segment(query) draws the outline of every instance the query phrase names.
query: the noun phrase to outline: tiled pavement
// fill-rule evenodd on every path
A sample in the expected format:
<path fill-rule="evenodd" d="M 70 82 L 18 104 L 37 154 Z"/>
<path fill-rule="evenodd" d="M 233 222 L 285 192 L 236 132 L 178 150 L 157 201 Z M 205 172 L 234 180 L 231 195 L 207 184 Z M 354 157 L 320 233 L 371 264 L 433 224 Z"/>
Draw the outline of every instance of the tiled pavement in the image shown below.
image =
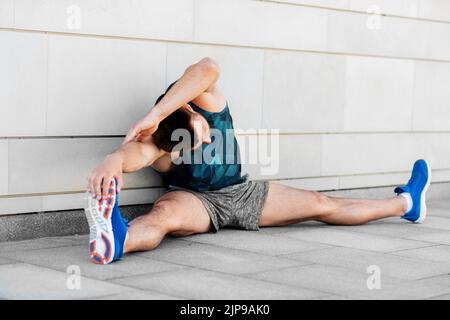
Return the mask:
<path fill-rule="evenodd" d="M 16 242 L 0 243 L 0 298 L 7 299 L 27 298 L 88 299 L 326 299 L 450 299 L 450 200 L 433 202 L 430 206 L 429 218 L 424 225 L 414 225 L 398 219 L 390 219 L 363 226 L 349 227 L 334 227 L 316 223 L 304 223 L 282 228 L 263 229 L 259 232 L 232 230 L 223 230 L 216 234 L 207 234 L 175 239 L 168 237 L 157 250 L 125 256 L 123 260 L 108 266 L 100 266 L 90 263 L 87 257 L 87 236 L 58 237 Z M 378 274 L 368 274 L 369 265 L 379 269 L 380 289 L 369 289 L 367 283 Z M 74 266 L 81 271 L 80 289 L 72 289 L 78 280 L 67 271 Z"/>

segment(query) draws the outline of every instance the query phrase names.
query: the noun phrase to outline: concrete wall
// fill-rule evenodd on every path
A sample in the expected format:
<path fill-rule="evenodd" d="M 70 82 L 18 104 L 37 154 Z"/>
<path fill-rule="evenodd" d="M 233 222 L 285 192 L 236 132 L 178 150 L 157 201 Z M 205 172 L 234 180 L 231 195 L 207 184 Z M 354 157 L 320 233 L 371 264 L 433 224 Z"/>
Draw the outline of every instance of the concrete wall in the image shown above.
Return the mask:
<path fill-rule="evenodd" d="M 86 174 L 104 155 L 117 147 L 128 128 L 146 112 L 160 92 L 183 71 L 187 65 L 204 56 L 214 57 L 222 67 L 221 84 L 228 98 L 238 128 L 276 128 L 281 130 L 280 171 L 270 179 L 286 180 L 291 185 L 319 190 L 345 189 L 392 185 L 403 182 L 414 159 L 425 156 L 434 165 L 436 182 L 450 182 L 450 0 L 293 0 L 279 1 L 223 0 L 0 0 L 0 215 L 41 211 L 82 208 Z M 149 203 L 161 194 L 160 182 L 154 173 L 150 169 L 126 176 L 126 187 L 122 199 L 123 204 Z M 254 167 L 245 167 L 257 178 L 262 178 Z M 383 14 L 379 16 L 365 13 L 369 10 Z"/>

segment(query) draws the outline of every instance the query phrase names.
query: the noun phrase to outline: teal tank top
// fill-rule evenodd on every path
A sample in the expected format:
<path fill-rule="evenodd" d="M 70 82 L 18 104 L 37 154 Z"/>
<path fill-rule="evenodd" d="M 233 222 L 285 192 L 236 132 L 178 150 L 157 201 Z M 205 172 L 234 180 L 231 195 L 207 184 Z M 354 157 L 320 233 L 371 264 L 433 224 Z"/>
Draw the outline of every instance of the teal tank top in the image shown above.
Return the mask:
<path fill-rule="evenodd" d="M 175 186 L 190 189 L 196 191 L 207 191 L 220 189 L 225 187 L 243 182 L 241 175 L 240 155 L 239 148 L 234 132 L 233 121 L 227 104 L 223 110 L 219 112 L 209 112 L 203 109 L 191 102 L 190 105 L 193 109 L 204 117 L 210 126 L 212 142 L 210 145 L 204 144 L 196 150 L 191 150 L 189 155 L 181 155 L 184 161 L 186 156 L 190 156 L 190 163 L 185 161 L 179 164 L 175 164 L 172 170 L 162 175 L 163 182 L 166 187 Z M 196 157 L 202 161 L 194 161 Z"/>

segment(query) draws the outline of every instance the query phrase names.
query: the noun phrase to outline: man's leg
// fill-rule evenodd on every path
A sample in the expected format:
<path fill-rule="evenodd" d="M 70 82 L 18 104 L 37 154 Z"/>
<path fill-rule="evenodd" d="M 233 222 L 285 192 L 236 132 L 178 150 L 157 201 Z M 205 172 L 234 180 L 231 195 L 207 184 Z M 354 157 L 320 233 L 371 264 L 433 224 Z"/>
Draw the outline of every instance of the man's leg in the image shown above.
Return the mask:
<path fill-rule="evenodd" d="M 124 248 L 124 253 L 151 250 L 157 247 L 166 235 L 169 234 L 176 236 L 184 236 L 199 233 L 204 233 L 209 231 L 211 226 L 210 218 L 202 202 L 196 197 L 190 193 L 182 191 L 174 191 L 164 194 L 154 205 L 150 213 L 139 217 L 129 223 L 128 233 Z"/>
<path fill-rule="evenodd" d="M 330 197 L 317 192 L 297 189 L 274 183 L 270 183 L 267 197 L 260 220 L 260 226 L 282 226 L 308 220 L 316 220 L 330 224 L 341 225 L 357 225 L 362 224 L 379 219 L 404 215 L 407 207 L 407 203 L 405 197 L 396 197 L 385 200 L 370 200 L 350 199 Z"/>

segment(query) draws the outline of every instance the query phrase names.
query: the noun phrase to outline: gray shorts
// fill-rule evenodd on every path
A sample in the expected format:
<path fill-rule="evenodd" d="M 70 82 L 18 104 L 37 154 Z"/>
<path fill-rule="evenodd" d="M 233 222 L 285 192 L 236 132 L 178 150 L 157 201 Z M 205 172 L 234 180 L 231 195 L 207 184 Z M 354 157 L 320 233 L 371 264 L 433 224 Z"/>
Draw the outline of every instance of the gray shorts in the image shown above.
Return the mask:
<path fill-rule="evenodd" d="M 191 193 L 201 200 L 207 211 L 210 217 L 213 227 L 215 233 L 222 227 L 233 227 L 248 230 L 259 230 L 259 222 L 261 214 L 269 188 L 269 183 L 266 181 L 255 181 L 249 180 L 247 174 L 241 184 L 232 185 L 218 190 L 200 192 L 175 186 L 171 186 L 169 191 L 185 191 Z"/>

